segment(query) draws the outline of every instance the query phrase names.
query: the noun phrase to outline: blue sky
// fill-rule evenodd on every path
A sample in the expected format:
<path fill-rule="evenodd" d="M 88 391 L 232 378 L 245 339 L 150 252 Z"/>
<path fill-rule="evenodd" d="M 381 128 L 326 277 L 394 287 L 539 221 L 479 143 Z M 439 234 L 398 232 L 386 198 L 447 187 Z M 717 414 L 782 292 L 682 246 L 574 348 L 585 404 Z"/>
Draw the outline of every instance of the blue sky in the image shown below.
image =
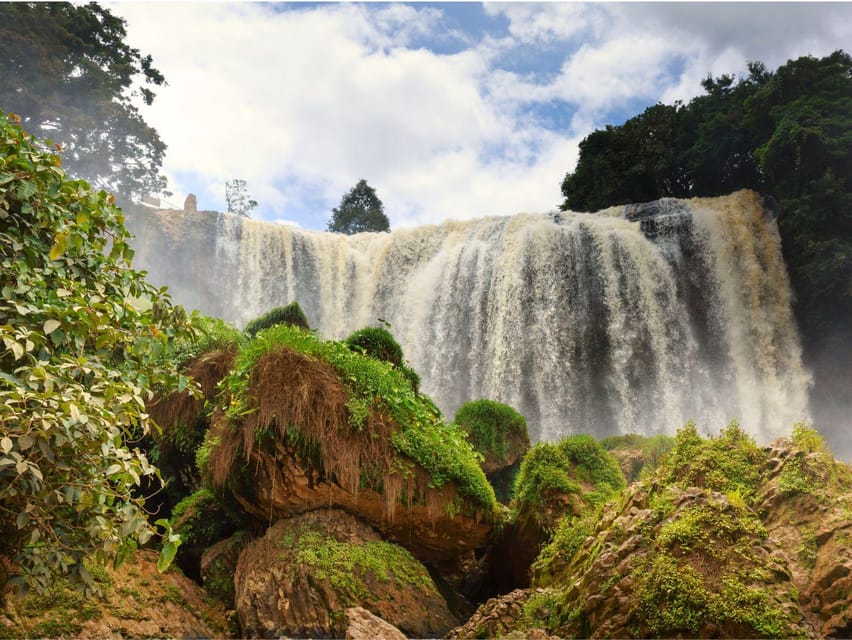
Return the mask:
<path fill-rule="evenodd" d="M 259 202 L 251 217 L 322 230 L 345 192 L 363 177 L 377 190 L 393 228 L 457 219 L 553 210 L 561 200 L 559 188 L 564 175 L 576 164 L 578 142 L 597 127 L 620 123 L 655 103 L 688 100 L 701 92 L 700 81 L 708 74 L 743 74 L 747 61 L 760 60 L 772 68 L 801 55 L 823 56 L 838 48 L 852 49 L 852 3 L 282 3 L 120 3 L 106 5 L 127 22 L 129 44 L 152 56 L 169 83 L 142 113 L 168 146 L 164 169 L 173 193 L 165 202 L 180 208 L 187 193 L 196 193 L 200 209 L 224 210 L 224 182 L 234 178 L 246 179 L 250 195 Z"/>

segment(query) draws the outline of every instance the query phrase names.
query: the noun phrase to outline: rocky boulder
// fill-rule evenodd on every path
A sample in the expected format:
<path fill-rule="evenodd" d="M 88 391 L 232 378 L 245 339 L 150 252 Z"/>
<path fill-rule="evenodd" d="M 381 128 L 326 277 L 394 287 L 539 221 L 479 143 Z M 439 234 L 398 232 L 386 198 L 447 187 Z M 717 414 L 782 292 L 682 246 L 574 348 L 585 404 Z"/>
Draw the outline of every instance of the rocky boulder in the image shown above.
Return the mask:
<path fill-rule="evenodd" d="M 791 579 L 797 590 L 800 608 L 817 634 L 822 637 L 849 637 L 852 633 L 852 471 L 849 466 L 836 460 L 817 433 L 799 424 L 790 439 L 780 439 L 770 446 L 765 467 L 764 481 L 757 497 L 757 508 L 762 515 L 770 539 L 778 549 L 791 573 Z"/>
<path fill-rule="evenodd" d="M 227 491 L 256 522 L 263 523 L 322 508 L 335 507 L 349 511 L 432 567 L 455 567 L 460 555 L 485 546 L 498 512 L 494 494 L 460 428 L 444 423 L 432 401 L 414 392 L 408 380 L 389 364 L 351 351 L 345 344 L 320 340 L 314 335 L 295 327 L 277 326 L 264 330 L 237 360 L 226 405 L 217 412 L 209 438 L 214 443 L 205 469 L 213 485 Z"/>
<path fill-rule="evenodd" d="M 558 443 L 538 443 L 524 458 L 515 485 L 515 497 L 511 505 L 514 518 L 495 535 L 480 563 L 476 573 L 471 575 L 464 589 L 465 595 L 478 602 L 493 596 L 530 585 L 530 567 L 561 518 L 580 516 L 594 506 L 604 501 L 625 486 L 625 481 L 616 462 L 606 450 L 589 435 L 569 436 Z"/>
<path fill-rule="evenodd" d="M 456 413 L 453 421 L 467 433 L 472 445 L 483 457 L 481 465 L 499 500 L 507 504 L 511 498 L 512 483 L 524 456 L 530 448 L 530 441 L 525 418 L 510 406 L 487 399 L 481 399 L 464 403 Z"/>
<path fill-rule="evenodd" d="M 427 571 L 405 548 L 382 540 L 378 532 L 342 510 L 323 510 L 308 513 L 278 522 L 268 529 L 264 536 L 249 543 L 239 557 L 235 577 L 237 614 L 243 635 L 250 637 L 343 637 L 348 627 L 347 609 L 362 607 L 413 637 L 440 637 L 456 623 Z"/>
<path fill-rule="evenodd" d="M 532 591 L 523 604 L 512 633 L 538 628 L 562 637 L 847 637 L 850 629 L 850 585 L 852 573 L 852 470 L 834 459 L 817 433 L 798 424 L 791 439 L 784 439 L 763 450 L 734 422 L 717 437 L 702 439 L 692 423 L 678 431 L 673 447 L 652 477 L 644 477 L 600 510 L 561 520 L 533 566 Z"/>
<path fill-rule="evenodd" d="M 348 624 L 345 636 L 345 640 L 405 640 L 406 636 L 395 627 L 361 607 L 356 607 L 345 610 Z"/>
<path fill-rule="evenodd" d="M 218 600 L 229 609 L 234 609 L 235 594 L 234 577 L 239 555 L 250 540 L 249 534 L 243 531 L 237 533 L 230 537 L 215 543 L 204 551 L 200 560 L 200 571 L 202 583 L 206 592 Z"/>
<path fill-rule="evenodd" d="M 123 638 L 184 637 L 231 637 L 235 635 L 221 606 L 212 603 L 200 587 L 173 568 L 162 574 L 157 571 L 157 553 L 144 549 L 128 559 L 116 571 L 91 565 L 90 572 L 100 590 L 100 595 L 86 597 L 78 590 L 60 579 L 46 595 L 32 592 L 21 600 L 10 597 L 0 619 L 0 638 L 66 637 L 119 640 Z"/>

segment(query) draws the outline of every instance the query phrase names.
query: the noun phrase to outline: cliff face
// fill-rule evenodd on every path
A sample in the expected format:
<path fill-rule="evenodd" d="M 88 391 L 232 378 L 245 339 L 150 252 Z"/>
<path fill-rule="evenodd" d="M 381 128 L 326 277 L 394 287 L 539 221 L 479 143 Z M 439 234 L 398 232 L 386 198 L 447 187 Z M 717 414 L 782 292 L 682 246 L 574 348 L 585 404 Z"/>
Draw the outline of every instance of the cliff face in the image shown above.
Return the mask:
<path fill-rule="evenodd" d="M 533 588 L 491 601 L 451 636 L 462 638 L 493 631 L 504 633 L 541 628 L 560 637 L 849 637 L 852 623 L 852 469 L 836 461 L 813 430 L 798 425 L 791 439 L 782 439 L 762 450 L 739 431 L 730 427 L 718 437 L 704 440 L 688 429 L 679 432 L 674 448 L 654 475 L 632 485 L 622 495 L 597 512 L 563 520 L 533 566 Z"/>

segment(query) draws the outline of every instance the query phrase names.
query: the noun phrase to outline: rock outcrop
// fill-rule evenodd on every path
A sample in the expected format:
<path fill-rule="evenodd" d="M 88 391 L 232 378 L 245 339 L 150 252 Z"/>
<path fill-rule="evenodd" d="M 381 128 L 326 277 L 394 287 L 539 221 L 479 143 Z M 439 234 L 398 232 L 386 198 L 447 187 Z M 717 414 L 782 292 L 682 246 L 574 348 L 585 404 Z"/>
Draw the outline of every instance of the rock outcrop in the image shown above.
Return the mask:
<path fill-rule="evenodd" d="M 402 547 L 383 541 L 378 533 L 349 514 L 339 510 L 322 510 L 280 521 L 269 528 L 264 536 L 248 544 L 239 559 L 235 577 L 237 614 L 242 632 L 247 637 L 344 637 L 348 624 L 346 611 L 353 607 L 362 607 L 413 637 L 439 637 L 454 625 L 455 621 L 426 569 Z"/>
<path fill-rule="evenodd" d="M 395 627 L 361 607 L 354 607 L 346 610 L 348 625 L 345 636 L 345 640 L 405 640 L 406 636 Z"/>
<path fill-rule="evenodd" d="M 232 536 L 216 543 L 204 550 L 200 560 L 200 571 L 202 583 L 206 592 L 220 601 L 229 609 L 234 609 L 235 595 L 234 578 L 239 555 L 251 539 L 247 532 L 238 532 Z"/>
<path fill-rule="evenodd" d="M 561 637 L 704 637 L 727 638 L 758 637 L 849 637 L 852 614 L 852 468 L 835 460 L 817 433 L 803 425 L 795 426 L 792 437 L 762 449 L 734 423 L 715 438 L 702 439 L 692 424 L 678 432 L 673 447 L 653 476 L 633 484 L 601 511 L 562 519 L 533 566 L 532 589 L 483 606 L 460 632 L 496 631 L 505 636 L 538 628 Z"/>
<path fill-rule="evenodd" d="M 371 367 L 374 376 L 397 396 L 392 401 L 377 398 L 375 391 L 368 390 L 363 401 L 341 381 L 347 377 L 326 360 L 281 344 L 258 357 L 247 378 L 244 396 L 237 420 L 222 410 L 211 431 L 218 444 L 210 455 L 208 466 L 213 483 L 226 489 L 247 513 L 261 524 L 313 510 L 334 507 L 354 513 L 388 539 L 407 548 L 415 557 L 435 567 L 454 568 L 460 555 L 485 546 L 496 516 L 494 495 L 459 429 L 442 424 L 427 400 L 415 394 L 408 383 L 388 365 L 347 350 L 335 351 L 333 356 L 362 367 Z M 297 328 L 278 326 L 272 330 L 304 349 L 328 349 Z M 360 412 L 360 426 L 353 426 L 353 407 Z M 241 469 L 249 470 L 250 481 Z M 370 376 L 359 369 L 358 375 Z"/>
<path fill-rule="evenodd" d="M 6 610 L 0 616 L 0 638 L 71 637 L 86 639 L 109 639 L 168 637 L 180 638 L 193 637 L 223 638 L 235 635 L 225 615 L 224 608 L 211 603 L 202 589 L 174 568 L 160 575 L 157 569 L 157 553 L 144 549 L 128 559 L 116 570 L 92 567 L 90 572 L 101 592 L 99 596 L 86 597 L 78 590 L 63 581 L 57 582 L 49 594 L 43 595 L 32 592 L 20 601 L 9 597 Z"/>
<path fill-rule="evenodd" d="M 791 579 L 797 590 L 800 608 L 819 637 L 852 637 L 852 473 L 847 465 L 835 461 L 829 452 L 819 447 L 798 446 L 787 438 L 775 442 L 770 448 L 765 466 L 765 479 L 757 498 L 757 510 L 762 513 L 769 539 L 777 548 L 790 570 Z"/>

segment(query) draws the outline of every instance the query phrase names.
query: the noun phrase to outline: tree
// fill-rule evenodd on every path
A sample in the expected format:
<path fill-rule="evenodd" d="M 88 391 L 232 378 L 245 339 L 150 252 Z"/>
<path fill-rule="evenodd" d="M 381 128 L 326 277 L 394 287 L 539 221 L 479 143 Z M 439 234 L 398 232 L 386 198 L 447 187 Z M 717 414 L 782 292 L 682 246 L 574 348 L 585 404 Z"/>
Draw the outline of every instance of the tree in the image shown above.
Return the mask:
<path fill-rule="evenodd" d="M 383 210 L 383 204 L 376 194 L 375 190 L 367 184 L 366 180 L 362 179 L 342 198 L 339 208 L 333 208 L 333 215 L 328 225 L 328 231 L 350 235 L 362 232 L 377 232 L 390 231 L 389 221 Z"/>
<path fill-rule="evenodd" d="M 128 199 L 151 193 L 163 193 L 167 182 L 160 172 L 166 147 L 155 130 L 145 123 L 136 105 L 140 99 L 149 106 L 155 97 L 151 87 L 164 85 L 164 77 L 152 64 L 152 58 L 125 44 L 125 22 L 97 4 L 75 5 L 64 3 L 0 3 L 0 108 L 20 115 L 26 128 L 40 138 L 49 138 L 64 148 L 63 164 L 70 174 Z"/>
<path fill-rule="evenodd" d="M 249 217 L 249 212 L 258 205 L 257 201 L 249 198 L 246 186 L 246 181 L 241 179 L 235 179 L 226 183 L 225 192 L 228 212 L 237 215 L 245 217 Z"/>
<path fill-rule="evenodd" d="M 0 416 L 0 585 L 13 573 L 18 581 L 45 589 L 56 575 L 64 574 L 93 586 L 82 561 L 119 561 L 156 532 L 147 520 L 138 488 L 159 474 L 134 444 L 150 427 L 144 404 L 152 387 L 180 391 L 190 383 L 166 360 L 166 351 L 175 339 L 186 337 L 190 327 L 183 309 L 172 305 L 164 289 L 156 290 L 131 268 L 132 251 L 121 213 L 108 193 L 91 189 L 84 181 L 67 179 L 58 156 L 36 144 L 30 135 L 0 112 Z M 175 553 L 177 540 L 167 538 L 161 558 L 167 563 Z"/>

